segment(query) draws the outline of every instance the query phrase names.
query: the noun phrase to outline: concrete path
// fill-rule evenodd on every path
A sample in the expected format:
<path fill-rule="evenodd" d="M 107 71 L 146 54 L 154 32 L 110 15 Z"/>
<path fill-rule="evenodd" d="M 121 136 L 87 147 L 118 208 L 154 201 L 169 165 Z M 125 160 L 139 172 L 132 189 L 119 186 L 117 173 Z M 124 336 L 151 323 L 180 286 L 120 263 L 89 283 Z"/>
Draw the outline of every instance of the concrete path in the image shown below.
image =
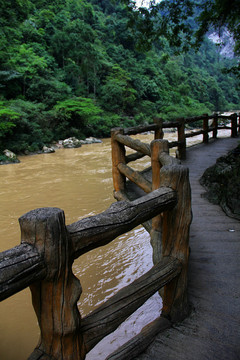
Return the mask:
<path fill-rule="evenodd" d="M 145 352 L 135 359 L 140 360 L 235 360 L 240 359 L 240 222 L 226 216 L 219 206 L 212 204 L 201 195 L 206 191 L 199 183 L 199 179 L 206 168 L 214 164 L 218 158 L 237 146 L 240 139 L 218 139 L 207 145 L 201 144 L 191 148 L 187 151 L 187 160 L 182 163 L 189 167 L 192 192 L 192 200 L 193 220 L 190 233 L 190 244 L 191 250 L 189 268 L 189 298 L 192 308 L 190 316 L 181 323 L 163 333 L 159 334 Z"/>

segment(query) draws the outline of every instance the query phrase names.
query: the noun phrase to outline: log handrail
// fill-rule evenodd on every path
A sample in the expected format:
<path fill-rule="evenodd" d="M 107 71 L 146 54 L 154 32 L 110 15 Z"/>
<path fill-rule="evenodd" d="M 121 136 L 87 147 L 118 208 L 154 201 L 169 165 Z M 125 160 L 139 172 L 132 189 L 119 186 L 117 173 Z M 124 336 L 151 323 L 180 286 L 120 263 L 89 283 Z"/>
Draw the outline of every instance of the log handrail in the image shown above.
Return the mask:
<path fill-rule="evenodd" d="M 86 218 L 67 226 L 65 224 L 64 212 L 57 208 L 41 208 L 28 212 L 19 219 L 21 230 L 21 245 L 0 254 L 0 266 L 1 270 L 0 289 L 1 300 L 6 298 L 30 285 L 32 294 L 33 304 L 41 330 L 40 344 L 29 357 L 30 360 L 47 356 L 51 359 L 84 359 L 86 354 L 101 339 L 111 332 L 155 292 L 179 275 L 181 271 L 181 262 L 175 258 L 167 257 L 145 274 L 133 283 L 122 289 L 97 310 L 82 320 L 76 306 L 81 292 L 81 286 L 79 281 L 72 273 L 72 266 L 73 260 L 85 252 L 109 242 L 119 235 L 124 233 L 163 211 L 168 211 L 175 207 L 177 202 L 177 196 L 175 191 L 168 187 L 162 187 L 132 202 L 123 202 L 115 203 L 106 211 L 98 215 Z"/>
<path fill-rule="evenodd" d="M 108 209 L 100 214 L 82 219 L 77 222 L 66 226 L 69 241 L 72 250 L 68 249 L 70 259 L 72 260 L 93 249 L 106 244 L 113 240 L 118 236 L 130 230 L 151 218 L 160 212 L 165 211 L 174 207 L 177 201 L 176 192 L 167 187 L 163 187 L 153 192 L 132 202 L 120 202 L 112 204 Z M 46 278 L 48 272 L 46 264 L 47 262 L 46 248 L 42 245 L 26 242 L 29 241 L 29 233 L 33 236 L 35 242 L 35 225 L 48 229 L 44 222 L 61 214 L 64 220 L 64 215 L 61 209 L 54 208 L 41 208 L 29 212 L 19 219 L 22 232 L 22 243 L 14 248 L 0 253 L 0 300 L 3 300 L 36 282 Z"/>
<path fill-rule="evenodd" d="M 0 301 L 5 299 L 22 290 L 33 283 L 33 282 L 42 280 L 46 275 L 46 269 L 44 259 L 42 255 L 38 252 L 34 246 L 27 244 L 23 243 L 9 250 L 0 253 Z"/>
<path fill-rule="evenodd" d="M 84 342 L 88 352 L 101 340 L 107 335 L 112 332 L 150 297 L 158 290 L 175 278 L 180 274 L 182 266 L 180 261 L 173 258 L 167 257 L 151 268 L 152 269 L 129 285 L 120 290 L 117 294 L 113 296 L 105 303 L 91 313 L 82 320 L 82 329 L 84 338 Z"/>
<path fill-rule="evenodd" d="M 133 139 L 129 136 L 120 134 L 116 134 L 114 137 L 114 140 L 118 141 L 118 142 L 131 148 L 132 149 L 137 150 L 135 151 L 140 152 L 145 155 L 151 156 L 150 147 L 150 145 L 148 144 L 143 143 L 139 140 L 137 139 L 135 140 Z"/>

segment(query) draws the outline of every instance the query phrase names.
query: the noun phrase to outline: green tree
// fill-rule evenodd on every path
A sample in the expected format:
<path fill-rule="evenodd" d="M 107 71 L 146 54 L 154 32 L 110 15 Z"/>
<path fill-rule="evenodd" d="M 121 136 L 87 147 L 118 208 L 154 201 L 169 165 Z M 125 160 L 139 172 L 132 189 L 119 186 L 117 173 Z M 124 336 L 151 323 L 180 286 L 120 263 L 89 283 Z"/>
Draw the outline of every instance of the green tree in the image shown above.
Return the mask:
<path fill-rule="evenodd" d="M 56 116 L 57 120 L 56 127 L 56 131 L 63 136 L 73 136 L 84 137 L 84 131 L 87 132 L 89 127 L 94 127 L 99 120 L 100 115 L 102 111 L 94 102 L 92 99 L 85 98 L 81 97 L 74 98 L 59 102 L 55 106 Z"/>
<path fill-rule="evenodd" d="M 7 144 L 7 139 L 9 135 L 13 133 L 13 130 L 16 126 L 15 121 L 21 116 L 18 113 L 10 109 L 6 106 L 5 106 L 4 102 L 0 102 L 0 150 L 4 150 L 4 149 Z"/>
<path fill-rule="evenodd" d="M 131 83 L 131 79 L 128 73 L 117 64 L 115 64 L 112 68 L 111 72 L 106 78 L 105 84 L 102 86 L 101 93 L 102 91 L 101 100 L 102 106 L 107 110 L 115 111 L 119 114 L 120 113 L 125 112 L 130 115 L 134 105 L 136 98 L 136 90 L 132 87 Z"/>
<path fill-rule="evenodd" d="M 28 84 L 37 74 L 41 75 L 41 74 L 47 67 L 47 62 L 45 58 L 39 56 L 34 52 L 33 48 L 26 45 L 27 44 L 23 44 L 15 49 L 14 56 L 10 59 L 8 63 L 14 71 L 20 74 L 22 81 L 22 95 L 26 95 L 26 88 Z"/>

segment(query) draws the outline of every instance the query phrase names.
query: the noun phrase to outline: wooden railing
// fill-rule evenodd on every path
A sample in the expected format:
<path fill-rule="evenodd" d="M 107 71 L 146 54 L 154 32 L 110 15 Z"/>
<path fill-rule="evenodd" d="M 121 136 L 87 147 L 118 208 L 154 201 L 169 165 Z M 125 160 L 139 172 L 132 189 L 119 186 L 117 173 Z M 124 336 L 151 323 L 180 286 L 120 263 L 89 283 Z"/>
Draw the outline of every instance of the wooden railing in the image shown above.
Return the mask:
<path fill-rule="evenodd" d="M 178 201 L 176 206 L 170 211 L 163 212 L 143 224 L 150 234 L 153 251 L 153 264 L 157 264 L 169 256 L 179 260 L 182 266 L 181 274 L 164 287 L 164 291 L 160 292 L 163 301 L 162 316 L 174 322 L 184 319 L 188 313 L 187 284 L 187 272 L 189 252 L 189 232 L 191 220 L 191 194 L 188 170 L 185 166 L 180 165 L 180 159 L 186 159 L 186 139 L 194 136 L 203 135 L 203 142 L 208 143 L 210 131 L 213 138 L 217 138 L 217 131 L 221 129 L 230 129 L 232 137 L 238 136 L 240 127 L 240 118 L 238 114 L 224 115 L 214 114 L 210 116 L 206 114 L 192 118 L 181 118 L 173 122 L 165 123 L 160 119 L 156 119 L 155 124 L 130 128 L 114 128 L 111 133 L 114 197 L 119 201 L 123 200 L 128 201 L 133 198 L 133 191 L 128 183 L 133 183 L 140 188 L 140 192 L 135 188 L 135 197 L 142 196 L 143 192 L 150 193 L 164 186 L 171 188 L 177 192 Z M 120 354 L 128 356 L 131 349 L 131 355 L 137 355 L 136 344 L 140 347 L 141 352 L 157 329 L 152 325 L 144 329 L 145 342 L 142 334 L 117 351 L 112 359 L 121 359 Z M 151 171 L 147 170 L 137 171 L 130 167 L 129 163 L 140 159 L 145 156 L 151 157 Z M 154 132 L 154 140 L 148 145 L 130 136 L 150 131 Z M 177 128 L 177 140 L 170 143 L 164 139 L 164 129 Z M 169 148 L 177 147 L 176 158 L 169 156 Z M 198 126 L 197 130 L 186 131 L 196 122 Z M 219 125 L 219 121 L 229 120 L 231 125 Z M 131 155 L 126 155 L 126 147 L 135 150 Z M 202 121 L 202 129 L 199 128 Z"/>
<path fill-rule="evenodd" d="M 177 192 L 174 182 L 168 178 L 168 171 L 160 188 L 133 201 L 124 201 L 112 204 L 109 209 L 98 215 L 86 218 L 67 226 L 65 224 L 64 212 L 57 208 L 43 208 L 34 210 L 24 215 L 19 219 L 21 231 L 21 244 L 0 254 L 0 301 L 29 286 L 32 293 L 32 300 L 41 332 L 39 344 L 30 356 L 29 360 L 42 359 L 82 360 L 89 351 L 101 340 L 107 335 L 112 332 L 150 297 L 160 289 L 165 287 L 165 298 L 170 298 L 165 303 L 164 315 L 154 321 L 151 326 L 146 328 L 125 348 L 109 356 L 108 359 L 126 359 L 126 354 L 137 354 L 145 348 L 152 339 L 154 334 L 170 326 L 172 320 L 180 319 L 186 316 L 187 308 L 185 275 L 187 262 L 184 254 L 179 251 L 179 241 L 186 241 L 176 235 L 181 219 L 177 214 L 182 207 L 181 198 Z M 163 218 L 163 224 L 171 220 L 172 232 L 166 227 L 163 238 L 164 244 L 164 254 L 154 266 L 145 274 L 121 290 L 84 318 L 81 317 L 77 307 L 77 302 L 81 294 L 81 288 L 80 281 L 72 274 L 72 264 L 74 259 L 94 248 L 105 245 L 119 235 L 156 216 L 161 213 L 166 214 Z"/>
<path fill-rule="evenodd" d="M 113 178 L 116 198 L 123 201 L 111 205 L 109 209 L 98 215 L 86 218 L 66 226 L 64 212 L 57 208 L 43 208 L 34 210 L 22 216 L 19 220 L 21 231 L 21 244 L 0 254 L 0 300 L 3 300 L 29 286 L 31 290 L 33 306 L 37 316 L 41 333 L 39 343 L 28 359 L 42 359 L 82 360 L 97 343 L 114 330 L 152 295 L 162 288 L 163 307 L 161 316 L 143 329 L 135 338 L 107 358 L 112 360 L 131 358 L 141 352 L 152 340 L 154 335 L 168 327 L 174 322 L 182 320 L 188 313 L 187 286 L 187 271 L 189 251 L 189 231 L 191 220 L 191 194 L 188 176 L 188 169 L 180 164 L 179 160 L 169 156 L 169 143 L 162 139 L 164 127 L 177 126 L 180 137 L 177 145 L 180 156 L 183 143 L 184 125 L 189 122 L 185 119 L 173 124 L 163 125 L 160 121 L 155 124 L 140 128 L 141 131 L 155 130 L 155 140 L 149 145 L 132 139 L 129 135 L 138 133 L 140 129 L 112 130 Z M 151 219 L 151 243 L 153 247 L 153 268 L 129 285 L 122 289 L 90 314 L 82 319 L 76 304 L 82 292 L 80 281 L 72 274 L 72 266 L 74 259 L 91 250 L 108 243 L 118 236 Z M 152 168 L 152 181 L 145 178 L 143 173 L 133 171 L 126 163 L 146 155 L 151 156 Z M 129 202 L 126 190 L 126 176 L 138 184 L 147 194 Z M 125 145 L 135 149 L 136 153 L 125 157 Z M 206 133 L 211 130 L 205 128 L 203 133 L 206 141 Z"/>
<path fill-rule="evenodd" d="M 217 138 L 218 130 L 231 130 L 231 137 L 237 137 L 240 132 L 240 113 L 235 113 L 227 115 L 215 113 L 211 115 L 205 114 L 199 116 L 187 118 L 179 118 L 171 122 L 163 122 L 162 119 L 155 119 L 155 123 L 150 125 L 127 128 L 123 129 L 124 128 L 113 129 L 113 132 L 118 131 L 118 142 L 135 149 L 137 152 L 126 157 L 126 163 L 136 160 L 146 155 L 150 155 L 150 145 L 146 144 L 143 145 L 139 143 L 139 140 L 135 140 L 135 142 L 131 139 L 125 137 L 128 136 L 153 131 L 155 139 L 162 139 L 164 136 L 164 129 L 170 129 L 175 128 L 177 132 L 177 140 L 175 141 L 169 142 L 169 148 L 177 147 L 176 156 L 180 159 L 185 159 L 186 155 L 186 139 L 203 134 L 203 142 L 208 144 L 209 138 L 209 133 L 212 133 L 212 138 Z"/>
<path fill-rule="evenodd" d="M 159 120 L 156 124 L 127 129 L 116 128 L 112 130 L 112 153 L 114 196 L 119 201 L 123 200 L 128 201 L 133 197 L 132 190 L 130 192 L 126 178 L 139 187 L 142 191 L 138 192 L 135 187 L 135 196 L 141 198 L 144 192 L 150 194 L 164 187 L 174 190 L 177 194 L 177 203 L 171 211 L 164 211 L 156 216 L 149 222 L 143 224 L 150 233 L 151 237 L 151 243 L 153 250 L 153 262 L 155 266 L 170 256 L 172 258 L 179 260 L 181 264 L 181 273 L 160 291 L 162 297 L 163 305 L 161 319 L 168 319 L 172 322 L 181 321 L 188 315 L 189 310 L 187 294 L 187 272 L 189 252 L 189 231 L 191 220 L 191 192 L 190 188 L 188 168 L 181 165 L 179 160 L 169 155 L 169 145 L 168 141 L 161 139 L 163 135 L 163 125 Z M 141 351 L 152 341 L 153 335 L 160 331 L 153 323 L 145 328 L 145 329 L 137 338 L 122 346 L 119 350 L 115 352 L 113 359 L 121 359 L 120 354 L 126 357 L 130 354 L 136 356 L 137 351 Z M 133 169 L 127 165 L 129 162 L 137 160 L 145 156 L 151 157 L 151 177 L 149 180 L 149 171 L 144 170 L 140 172 Z M 128 136 L 135 134 L 153 130 L 155 139 L 150 145 Z M 136 151 L 136 152 L 126 156 L 126 146 Z"/>

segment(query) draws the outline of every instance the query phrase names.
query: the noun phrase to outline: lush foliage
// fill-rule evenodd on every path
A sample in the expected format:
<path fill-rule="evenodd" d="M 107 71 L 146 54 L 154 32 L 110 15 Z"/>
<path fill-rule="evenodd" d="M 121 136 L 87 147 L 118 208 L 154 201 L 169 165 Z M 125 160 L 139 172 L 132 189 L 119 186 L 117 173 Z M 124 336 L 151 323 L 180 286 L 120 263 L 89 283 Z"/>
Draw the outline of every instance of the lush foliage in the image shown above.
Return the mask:
<path fill-rule="evenodd" d="M 189 24 L 196 26 L 193 9 L 188 2 L 173 1 L 175 12 L 165 9 L 155 12 L 155 17 L 143 8 L 138 11 L 129 11 L 122 1 L 100 0 L 58 0 L 54 1 L 32 0 L 5 1 L 0 0 L 1 15 L 0 42 L 0 151 L 7 147 L 14 152 L 36 151 L 44 145 L 69 136 L 76 136 L 80 138 L 91 135 L 98 137 L 109 136 L 111 128 L 117 126 L 131 126 L 137 124 L 151 122 L 154 116 L 160 116 L 167 120 L 177 116 L 190 116 L 208 112 L 235 109 L 239 108 L 238 82 L 232 74 L 223 73 L 222 70 L 226 65 L 235 66 L 235 60 L 222 58 L 218 48 L 205 37 L 198 53 L 192 50 L 183 52 L 190 41 Z M 184 14 L 183 21 L 180 21 L 179 13 Z"/>

